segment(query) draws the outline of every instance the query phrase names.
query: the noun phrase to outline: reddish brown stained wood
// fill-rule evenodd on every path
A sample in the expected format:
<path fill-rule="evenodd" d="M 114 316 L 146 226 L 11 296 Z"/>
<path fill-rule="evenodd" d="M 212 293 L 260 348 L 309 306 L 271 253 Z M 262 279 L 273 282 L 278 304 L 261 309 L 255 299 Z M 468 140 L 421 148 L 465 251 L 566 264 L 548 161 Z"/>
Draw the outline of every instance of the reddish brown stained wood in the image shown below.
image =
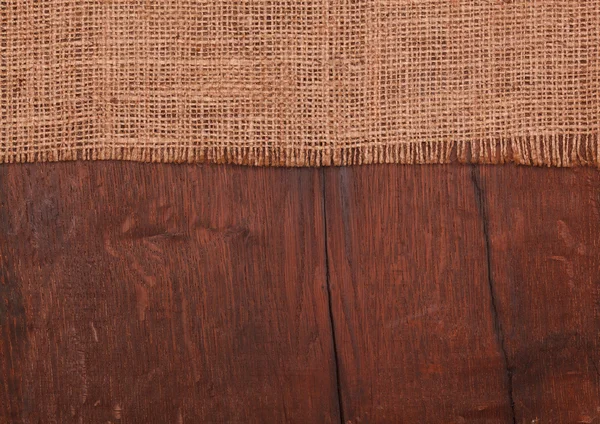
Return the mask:
<path fill-rule="evenodd" d="M 488 278 L 486 242 L 476 191 L 469 166 L 365 166 L 361 167 L 326 170 L 326 199 L 329 269 L 344 418 L 347 423 L 512 423 L 508 376 L 495 322 Z"/>
<path fill-rule="evenodd" d="M 590 168 L 566 169 L 540 169 L 525 167 L 481 167 L 479 179 L 486 206 L 487 231 L 489 236 L 491 275 L 511 375 L 517 423 L 600 423 L 600 273 L 600 172 Z"/>
<path fill-rule="evenodd" d="M 281 422 L 318 423 L 339 421 L 333 348 L 327 302 L 321 175 L 317 169 L 271 169 L 77 162 L 0 167 L 0 291 L 3 299 L 0 308 L 0 422 L 118 423 Z"/>
<path fill-rule="evenodd" d="M 339 422 L 336 375 L 326 284 L 325 231 L 344 421 L 352 423 L 594 423 L 600 421 L 599 359 L 600 175 L 595 169 L 544 169 L 524 167 L 414 166 L 371 166 L 314 170 L 182 166 L 100 162 L 0 166 L 0 422 L 122 423 L 207 422 Z M 324 182 L 327 215 L 322 212 Z"/>

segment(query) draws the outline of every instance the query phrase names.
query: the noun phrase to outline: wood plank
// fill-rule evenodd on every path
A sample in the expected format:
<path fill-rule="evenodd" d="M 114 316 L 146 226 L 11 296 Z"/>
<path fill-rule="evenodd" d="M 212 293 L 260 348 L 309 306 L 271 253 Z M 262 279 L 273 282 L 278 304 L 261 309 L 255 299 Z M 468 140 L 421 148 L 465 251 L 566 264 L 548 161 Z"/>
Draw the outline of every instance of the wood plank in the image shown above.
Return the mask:
<path fill-rule="evenodd" d="M 339 420 L 334 357 L 326 288 L 321 171 L 309 169 L 261 169 L 257 168 L 79 162 L 30 165 L 5 165 L 0 168 L 0 288 L 1 421 L 78 423 L 97 422 L 149 423 L 244 422 L 335 422 Z"/>
<path fill-rule="evenodd" d="M 517 423 L 600 423 L 600 333 L 600 174 L 593 168 L 561 169 L 546 169 L 523 167 L 480 167 L 480 179 L 486 205 L 492 277 L 511 375 Z"/>
<path fill-rule="evenodd" d="M 513 422 L 505 363 L 498 336 L 489 285 L 485 236 L 477 194 L 469 166 L 450 166 L 369 166 L 326 170 L 326 212 L 330 283 L 342 396 L 343 416 L 346 423 L 500 423 Z"/>

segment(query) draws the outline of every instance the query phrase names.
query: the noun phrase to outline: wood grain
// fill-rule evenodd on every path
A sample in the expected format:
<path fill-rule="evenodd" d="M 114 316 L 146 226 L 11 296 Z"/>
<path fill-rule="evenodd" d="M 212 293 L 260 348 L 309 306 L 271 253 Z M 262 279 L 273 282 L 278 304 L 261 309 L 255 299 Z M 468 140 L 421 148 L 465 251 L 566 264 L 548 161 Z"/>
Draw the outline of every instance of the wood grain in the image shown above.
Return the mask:
<path fill-rule="evenodd" d="M 0 166 L 0 423 L 194 423 L 198 422 L 323 423 L 600 423 L 600 173 L 592 168 L 553 169 L 507 166 L 368 166 L 320 170 L 135 164 L 120 161 Z"/>
<path fill-rule="evenodd" d="M 540 169 L 523 167 L 498 168 L 481 166 L 479 179 L 486 210 L 486 225 L 489 236 L 491 275 L 495 292 L 498 314 L 508 359 L 517 423 L 600 423 L 600 218 L 600 172 L 590 168 L 566 169 Z"/>
<path fill-rule="evenodd" d="M 339 422 L 333 347 L 327 300 L 321 177 L 319 170 L 299 170 L 80 162 L 36 165 L 3 165 L 0 169 L 0 296 L 0 372 L 0 422 L 121 423 L 274 422 Z"/>
<path fill-rule="evenodd" d="M 364 167 L 326 170 L 326 212 L 330 281 L 344 419 L 346 423 L 507 423 L 513 420 L 506 363 L 495 323 L 495 314 L 489 285 L 486 243 L 480 205 L 470 168 L 466 166 L 411 167 L 407 166 Z"/>

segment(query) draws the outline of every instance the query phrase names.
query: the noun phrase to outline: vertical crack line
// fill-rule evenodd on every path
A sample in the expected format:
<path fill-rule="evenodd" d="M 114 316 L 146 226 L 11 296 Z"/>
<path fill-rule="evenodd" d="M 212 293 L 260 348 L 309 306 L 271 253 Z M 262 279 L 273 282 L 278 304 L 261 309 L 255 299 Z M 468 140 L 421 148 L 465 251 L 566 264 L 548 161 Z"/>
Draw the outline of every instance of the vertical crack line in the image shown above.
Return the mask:
<path fill-rule="evenodd" d="M 328 302 L 328 306 L 330 329 L 332 336 L 332 345 L 334 357 L 335 374 L 340 422 L 341 424 L 345 423 L 341 383 L 338 352 L 336 336 L 335 323 L 332 304 L 332 296 L 330 280 L 329 254 L 328 251 L 328 233 L 327 218 L 326 197 L 325 174 L 325 170 L 322 166 L 321 171 L 322 197 L 322 208 L 324 235 L 324 249 L 325 259 L 326 283 Z"/>
<path fill-rule="evenodd" d="M 487 206 L 483 192 L 478 165 L 471 165 L 471 178 L 473 183 L 475 194 L 475 198 L 480 217 L 482 221 L 482 226 L 485 244 L 487 267 L 487 277 L 494 328 L 498 345 L 500 349 L 506 373 L 508 396 L 510 404 L 512 423 L 516 424 L 515 404 L 513 390 L 513 369 L 509 366 L 507 350 L 506 351 L 504 335 L 499 317 L 494 283 L 492 274 L 491 245 L 489 233 L 489 223 L 488 219 Z"/>

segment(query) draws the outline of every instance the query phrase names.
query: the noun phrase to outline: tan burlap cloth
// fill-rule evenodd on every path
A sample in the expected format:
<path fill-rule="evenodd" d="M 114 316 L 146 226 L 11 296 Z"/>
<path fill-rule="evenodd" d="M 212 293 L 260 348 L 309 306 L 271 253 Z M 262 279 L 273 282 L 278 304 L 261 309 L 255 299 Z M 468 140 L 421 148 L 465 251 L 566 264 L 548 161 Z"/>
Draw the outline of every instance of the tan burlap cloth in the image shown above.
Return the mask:
<path fill-rule="evenodd" d="M 499 163 L 510 161 L 543 165 L 600 164 L 600 0 L 1 0 L 1 107 L 0 162 L 50 161 L 76 159 L 120 159 L 156 162 L 209 162 L 266 165 L 309 166 L 373 163 L 440 163 L 454 160 Z"/>

